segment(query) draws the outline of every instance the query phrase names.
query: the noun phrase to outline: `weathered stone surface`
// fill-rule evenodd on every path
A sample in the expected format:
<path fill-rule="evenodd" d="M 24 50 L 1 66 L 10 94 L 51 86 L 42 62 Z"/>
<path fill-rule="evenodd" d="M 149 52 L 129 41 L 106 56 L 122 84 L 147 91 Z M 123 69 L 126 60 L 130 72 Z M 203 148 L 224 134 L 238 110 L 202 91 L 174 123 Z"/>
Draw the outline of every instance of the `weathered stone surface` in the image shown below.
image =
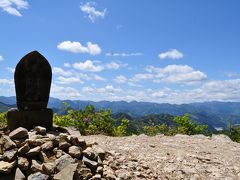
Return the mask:
<path fill-rule="evenodd" d="M 36 147 L 31 149 L 26 153 L 26 156 L 35 156 L 39 154 L 41 150 L 41 147 L 39 146 Z"/>
<path fill-rule="evenodd" d="M 28 136 L 28 132 L 26 128 L 20 127 L 12 131 L 9 135 L 9 136 L 12 140 L 17 139 L 21 139 L 29 137 Z"/>
<path fill-rule="evenodd" d="M 43 173 L 48 174 L 49 175 L 54 174 L 55 164 L 53 163 L 43 163 L 42 167 Z"/>
<path fill-rule="evenodd" d="M 95 151 L 97 153 L 101 160 L 104 160 L 105 159 L 106 151 L 101 148 L 98 146 L 93 146 L 93 151 Z"/>
<path fill-rule="evenodd" d="M 69 146 L 68 152 L 72 157 L 76 158 L 80 158 L 81 156 L 82 149 L 80 147 L 76 146 L 71 146 L 70 148 Z"/>
<path fill-rule="evenodd" d="M 11 171 L 16 165 L 17 161 L 9 162 L 4 161 L 0 161 L 0 173 L 4 173 L 9 174 Z"/>
<path fill-rule="evenodd" d="M 57 172 L 61 171 L 63 168 L 70 164 L 76 163 L 75 162 L 75 161 L 70 155 L 66 154 L 62 156 L 55 161 L 56 168 Z"/>
<path fill-rule="evenodd" d="M 19 168 L 15 168 L 15 169 L 10 172 L 12 173 L 6 174 L 0 174 L 0 180 L 25 180 L 26 178 L 25 176 Z"/>
<path fill-rule="evenodd" d="M 51 141 L 49 141 L 41 145 L 42 150 L 44 151 L 53 149 L 53 142 Z"/>
<path fill-rule="evenodd" d="M 4 155 L 3 153 L 3 160 L 6 161 L 11 162 L 16 159 L 17 155 L 17 149 L 12 149 L 8 151 L 5 151 Z"/>
<path fill-rule="evenodd" d="M 90 180 L 101 180 L 101 174 L 97 174 L 93 176 Z"/>
<path fill-rule="evenodd" d="M 27 158 L 22 157 L 18 157 L 18 167 L 23 171 L 27 170 L 29 166 L 29 162 Z"/>
<path fill-rule="evenodd" d="M 72 145 L 66 141 L 62 141 L 60 142 L 59 143 L 59 149 L 64 150 L 66 150 Z"/>
<path fill-rule="evenodd" d="M 53 179 L 56 180 L 70 180 L 74 179 L 74 175 L 77 169 L 78 164 L 76 163 L 72 164 L 70 164 L 66 166 L 58 173 L 54 175 Z"/>
<path fill-rule="evenodd" d="M 23 127 L 29 130 L 34 128 L 36 126 L 42 126 L 47 128 L 48 129 L 53 126 L 52 125 L 53 111 L 50 109 L 33 110 L 29 111 L 25 110 L 26 111 L 20 111 L 17 109 L 12 109 L 7 112 L 7 120 L 8 128 L 11 130 L 13 130 L 19 127 Z"/>
<path fill-rule="evenodd" d="M 31 171 L 34 172 L 42 172 L 42 163 L 39 161 L 33 159 L 31 163 Z"/>
<path fill-rule="evenodd" d="M 82 160 L 85 165 L 88 165 L 86 166 L 92 169 L 96 169 L 98 164 L 96 161 L 93 161 L 84 156 L 83 155 L 83 159 Z"/>
<path fill-rule="evenodd" d="M 83 151 L 83 153 L 84 155 L 91 160 L 97 161 L 97 155 L 95 151 L 90 147 L 89 147 L 87 148 Z"/>
<path fill-rule="evenodd" d="M 28 144 L 29 143 L 25 143 L 21 148 L 20 147 L 18 151 L 18 155 L 20 155 L 20 156 L 26 153 L 30 150 L 30 148 Z"/>
<path fill-rule="evenodd" d="M 28 54 L 21 59 L 17 65 L 15 71 L 14 75 L 16 92 L 17 97 L 17 103 L 18 109 L 23 110 L 35 110 L 46 109 L 49 97 L 50 88 L 52 75 L 51 67 L 46 58 L 42 56 L 39 52 L 35 51 L 33 51 Z"/>
<path fill-rule="evenodd" d="M 29 175 L 27 180 L 48 180 L 49 176 L 45 174 L 38 172 L 33 174 L 31 174 L 30 177 Z"/>
<path fill-rule="evenodd" d="M 37 126 L 33 129 L 36 131 L 36 134 L 46 135 L 46 128 L 45 127 Z"/>
<path fill-rule="evenodd" d="M 53 153 L 55 152 L 49 151 L 44 151 L 46 152 L 41 151 L 39 155 L 40 160 L 43 162 L 48 163 L 55 162 L 56 158 L 55 154 Z"/>
<path fill-rule="evenodd" d="M 0 137 L 0 148 L 3 152 L 3 150 L 7 150 L 12 149 L 16 147 L 16 144 L 8 137 L 10 136 L 2 135 Z"/>

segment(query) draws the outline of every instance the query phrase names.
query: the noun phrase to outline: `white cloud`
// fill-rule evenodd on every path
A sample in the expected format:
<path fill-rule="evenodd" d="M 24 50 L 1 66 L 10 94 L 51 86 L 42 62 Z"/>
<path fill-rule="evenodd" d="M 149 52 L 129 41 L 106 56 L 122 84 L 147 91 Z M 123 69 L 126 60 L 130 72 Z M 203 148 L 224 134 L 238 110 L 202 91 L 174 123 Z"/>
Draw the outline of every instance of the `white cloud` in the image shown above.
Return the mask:
<path fill-rule="evenodd" d="M 59 84 L 77 84 L 78 83 L 83 84 L 83 81 L 80 80 L 80 78 L 74 77 L 66 77 L 60 76 L 59 78 L 58 76 L 56 83 Z"/>
<path fill-rule="evenodd" d="M 9 72 L 14 73 L 15 72 L 15 68 L 8 67 L 6 68 L 8 72 L 9 70 Z"/>
<path fill-rule="evenodd" d="M 96 65 L 92 62 L 94 61 L 88 60 L 84 61 L 86 62 L 81 62 L 72 64 L 73 68 L 84 71 L 97 72 L 99 72 L 103 70 L 104 68 L 104 67 L 100 65 Z"/>
<path fill-rule="evenodd" d="M 67 71 L 62 69 L 62 68 L 57 67 L 53 67 L 53 69 L 52 70 L 54 75 L 65 76 L 71 76 L 74 74 L 70 71 Z"/>
<path fill-rule="evenodd" d="M 94 75 L 94 79 L 97 81 L 106 81 L 106 79 L 98 75 Z"/>
<path fill-rule="evenodd" d="M 62 99 L 77 99 L 82 98 L 82 96 L 79 91 L 74 88 L 70 87 L 67 87 L 59 86 L 53 83 L 51 86 L 51 97 L 54 97 Z"/>
<path fill-rule="evenodd" d="M 155 76 L 153 74 L 147 73 L 139 73 L 137 74 L 136 74 L 133 76 L 134 77 L 129 80 L 133 82 L 138 82 L 144 80 L 151 79 Z"/>
<path fill-rule="evenodd" d="M 176 83 L 183 83 L 190 84 L 200 82 L 206 79 L 207 77 L 208 76 L 204 73 L 203 72 L 194 70 L 193 68 L 187 65 L 178 65 L 172 64 L 174 65 L 169 65 L 163 68 L 151 66 L 147 66 L 146 69 L 147 72 L 151 73 L 152 77 L 149 74 L 149 78 L 153 78 L 154 80 L 152 81 L 156 82 L 161 83 L 159 82 Z"/>
<path fill-rule="evenodd" d="M 13 83 L 13 79 L 0 79 L 0 84 L 3 85 L 12 85 Z"/>
<path fill-rule="evenodd" d="M 122 67 L 125 67 L 129 65 L 125 63 L 111 62 L 105 65 L 106 69 L 111 69 L 116 70 Z"/>
<path fill-rule="evenodd" d="M 64 63 L 64 67 L 71 67 L 71 64 L 69 63 Z"/>
<path fill-rule="evenodd" d="M 3 56 L 0 55 L 0 61 L 3 61 L 4 60 Z"/>
<path fill-rule="evenodd" d="M 93 24 L 97 18 L 104 18 L 106 14 L 107 10 L 106 8 L 101 11 L 96 9 L 96 7 L 95 9 L 96 3 L 94 2 L 86 2 L 86 3 L 80 6 L 81 12 L 82 10 L 83 14 L 84 12 Z"/>
<path fill-rule="evenodd" d="M 226 73 L 227 77 L 231 78 L 235 78 L 239 76 L 240 75 L 236 72 L 228 72 Z"/>
<path fill-rule="evenodd" d="M 19 17 L 23 15 L 18 11 L 22 9 L 27 9 L 29 6 L 28 2 L 24 0 L 0 0 L 0 8 L 4 9 L 2 10 L 12 15 L 19 16 Z"/>
<path fill-rule="evenodd" d="M 99 93 L 101 94 L 105 94 L 114 95 L 114 94 L 122 91 L 122 89 L 113 87 L 112 85 L 106 85 L 106 86 L 101 88 L 89 87 L 83 87 L 82 90 L 83 92 L 93 94 Z"/>
<path fill-rule="evenodd" d="M 121 75 L 118 76 L 113 80 L 117 83 L 122 84 L 127 82 L 127 78 L 125 76 Z"/>
<path fill-rule="evenodd" d="M 170 51 L 160 53 L 158 56 L 160 59 L 179 59 L 183 58 L 184 54 L 183 56 L 183 53 L 176 49 L 173 49 L 169 50 Z"/>
<path fill-rule="evenodd" d="M 106 56 L 110 56 L 111 58 L 111 56 L 116 57 L 126 57 L 137 56 L 141 56 L 144 54 L 142 53 L 106 53 Z"/>
<path fill-rule="evenodd" d="M 74 53 L 88 53 L 92 55 L 97 55 L 101 53 L 101 49 L 98 44 L 94 44 L 91 42 L 87 42 L 87 46 L 83 46 L 80 42 L 72 41 L 74 42 L 70 41 L 64 41 L 60 43 L 59 43 L 57 47 L 60 51 L 61 50 Z"/>

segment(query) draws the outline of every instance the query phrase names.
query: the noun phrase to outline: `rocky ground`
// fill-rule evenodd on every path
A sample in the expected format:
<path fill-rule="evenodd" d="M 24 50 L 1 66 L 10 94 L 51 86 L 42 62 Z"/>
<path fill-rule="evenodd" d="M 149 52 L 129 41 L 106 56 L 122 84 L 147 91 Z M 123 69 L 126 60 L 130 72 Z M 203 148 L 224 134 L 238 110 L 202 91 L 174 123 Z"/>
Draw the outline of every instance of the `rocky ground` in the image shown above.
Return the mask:
<path fill-rule="evenodd" d="M 105 167 L 111 168 L 116 176 L 122 179 L 190 179 L 195 180 L 216 179 L 240 179 L 240 144 L 231 141 L 227 136 L 221 135 L 215 135 L 212 137 L 208 137 L 201 135 L 188 136 L 184 135 L 177 135 L 173 137 L 169 137 L 161 135 L 158 135 L 154 137 L 149 137 L 145 135 L 125 137 L 110 137 L 99 135 L 91 136 L 83 137 L 88 141 L 96 141 L 104 149 L 111 152 L 113 156 L 108 156 Z"/>
<path fill-rule="evenodd" d="M 83 179 L 98 180 L 119 180 L 142 179 L 203 179 L 240 179 L 240 144 L 231 141 L 227 136 L 221 135 L 215 135 L 211 137 L 200 135 L 189 136 L 183 135 L 178 135 L 171 137 L 160 135 L 149 137 L 145 135 L 122 137 L 110 137 L 101 135 L 87 136 L 82 136 L 76 131 L 72 129 L 62 128 L 54 128 L 50 131 L 46 131 L 46 129 L 41 127 L 37 127 L 29 132 L 23 128 L 19 128 L 11 132 L 5 131 L 0 131 L 0 180 L 20 180 L 24 179 L 33 180 L 72 180 L 70 179 L 79 180 Z"/>

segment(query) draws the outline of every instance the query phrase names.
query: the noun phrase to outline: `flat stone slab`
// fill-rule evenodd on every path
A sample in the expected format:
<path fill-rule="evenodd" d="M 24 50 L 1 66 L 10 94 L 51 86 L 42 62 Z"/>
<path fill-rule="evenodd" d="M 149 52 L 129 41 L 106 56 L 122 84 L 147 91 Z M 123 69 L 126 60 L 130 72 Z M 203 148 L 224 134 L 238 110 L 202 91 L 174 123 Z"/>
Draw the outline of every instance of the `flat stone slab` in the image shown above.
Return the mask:
<path fill-rule="evenodd" d="M 41 126 L 47 128 L 47 129 L 52 128 L 53 117 L 53 113 L 52 109 L 33 110 L 29 111 L 20 111 L 17 109 L 12 109 L 7 112 L 7 121 L 8 127 L 11 131 L 19 127 L 23 127 L 29 130 L 34 128 L 36 126 Z"/>

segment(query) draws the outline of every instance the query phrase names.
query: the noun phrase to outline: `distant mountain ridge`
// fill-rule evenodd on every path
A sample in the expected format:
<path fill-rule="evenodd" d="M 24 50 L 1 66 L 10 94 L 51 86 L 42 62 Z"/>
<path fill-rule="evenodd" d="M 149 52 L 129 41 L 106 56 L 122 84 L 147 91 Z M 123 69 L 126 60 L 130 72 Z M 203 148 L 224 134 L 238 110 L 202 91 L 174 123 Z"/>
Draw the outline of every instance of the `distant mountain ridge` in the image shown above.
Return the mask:
<path fill-rule="evenodd" d="M 55 113 L 56 112 L 60 114 L 63 113 L 64 106 L 63 102 L 66 102 L 73 109 L 78 109 L 83 108 L 90 104 L 95 106 L 98 109 L 111 109 L 114 114 L 121 113 L 125 113 L 130 115 L 136 117 L 155 114 L 168 114 L 176 116 L 177 115 L 182 115 L 187 113 L 191 115 L 191 118 L 200 123 L 208 124 L 214 127 L 227 127 L 228 123 L 235 124 L 240 124 L 240 102 L 207 102 L 201 103 L 179 104 L 181 105 L 173 104 L 169 104 L 165 103 L 161 104 L 148 102 L 140 102 L 134 101 L 130 102 L 122 101 L 116 101 L 112 102 L 108 101 L 102 101 L 96 102 L 92 101 L 70 100 L 62 100 L 55 98 L 50 98 L 49 100 L 48 107 L 53 109 Z M 0 96 L 0 102 L 6 105 L 12 105 L 16 104 L 16 100 L 15 96 L 9 97 Z"/>

